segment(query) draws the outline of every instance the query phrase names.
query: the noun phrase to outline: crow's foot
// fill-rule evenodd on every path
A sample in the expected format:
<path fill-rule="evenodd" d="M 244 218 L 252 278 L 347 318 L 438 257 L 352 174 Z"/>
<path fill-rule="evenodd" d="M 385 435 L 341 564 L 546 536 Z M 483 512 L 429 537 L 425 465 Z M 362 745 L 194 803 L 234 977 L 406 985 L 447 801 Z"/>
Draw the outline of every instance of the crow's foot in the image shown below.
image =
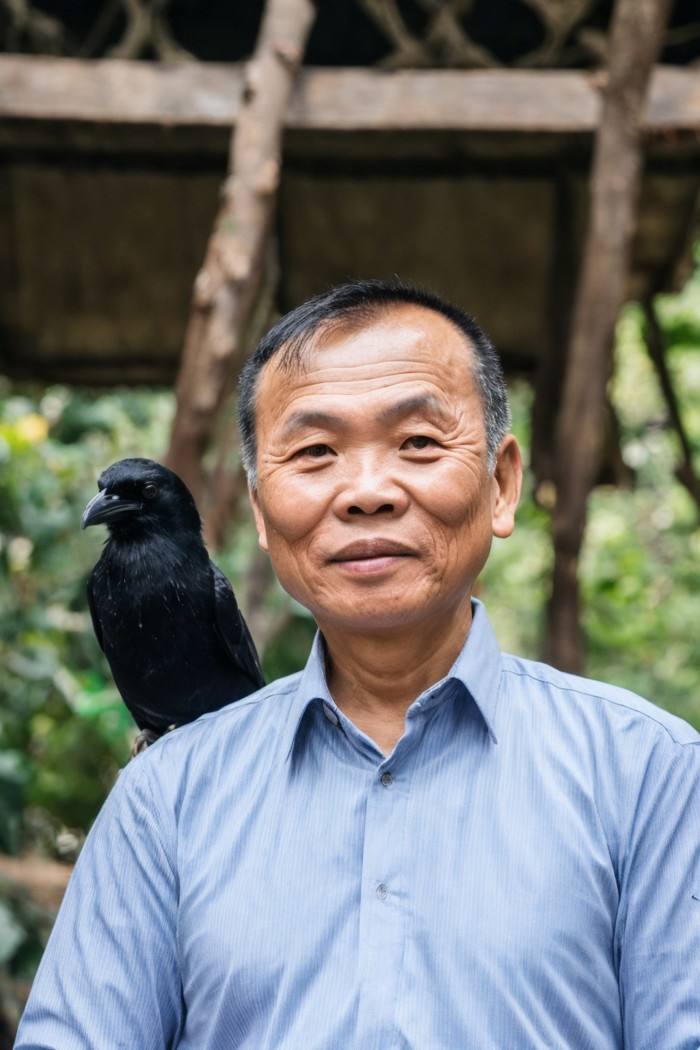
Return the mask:
<path fill-rule="evenodd" d="M 160 734 L 148 729 L 144 729 L 138 733 L 133 743 L 131 755 L 132 758 L 145 750 L 160 737 Z"/>

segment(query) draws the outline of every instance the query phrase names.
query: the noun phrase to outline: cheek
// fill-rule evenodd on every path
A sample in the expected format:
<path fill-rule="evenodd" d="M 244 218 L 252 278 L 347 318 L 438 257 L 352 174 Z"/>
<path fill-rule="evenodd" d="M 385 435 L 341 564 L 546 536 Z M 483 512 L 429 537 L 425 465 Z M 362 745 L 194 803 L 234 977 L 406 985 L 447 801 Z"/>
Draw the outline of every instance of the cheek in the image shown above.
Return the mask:
<path fill-rule="evenodd" d="M 268 531 L 268 542 L 273 543 L 278 539 L 290 545 L 300 541 L 313 530 L 325 513 L 328 505 L 328 493 L 322 491 L 318 485 L 314 485 L 309 476 L 293 478 L 288 478 L 278 475 L 272 475 L 260 489 L 260 501 Z M 266 500 L 266 492 L 273 492 L 273 497 Z"/>
<path fill-rule="evenodd" d="M 446 461 L 442 464 L 438 464 L 435 470 L 427 472 L 423 484 L 414 487 L 416 500 L 432 518 L 441 524 L 446 531 L 446 535 L 454 539 L 464 530 L 472 528 L 482 516 L 487 521 L 489 514 L 489 495 L 490 489 L 486 479 L 476 476 L 474 471 L 457 462 Z"/>

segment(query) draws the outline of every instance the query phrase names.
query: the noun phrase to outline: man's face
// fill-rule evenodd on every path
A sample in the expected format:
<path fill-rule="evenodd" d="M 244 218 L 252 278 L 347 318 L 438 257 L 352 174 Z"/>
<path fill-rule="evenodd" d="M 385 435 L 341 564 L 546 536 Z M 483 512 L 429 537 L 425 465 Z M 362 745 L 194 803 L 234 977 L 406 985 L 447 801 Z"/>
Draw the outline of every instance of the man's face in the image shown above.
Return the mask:
<path fill-rule="evenodd" d="M 258 484 L 251 496 L 261 546 L 268 551 L 282 587 L 312 612 L 320 626 L 333 625 L 352 630 L 391 630 L 447 614 L 466 599 L 488 555 L 492 537 L 511 533 L 520 484 L 520 459 L 514 437 L 502 443 L 495 472 L 489 477 L 482 405 L 471 371 L 471 352 L 463 335 L 443 316 L 425 308 L 404 304 L 392 307 L 364 326 L 339 328 L 323 337 L 310 351 L 301 371 L 281 371 L 274 357 L 259 375 L 256 418 Z M 403 546 L 405 553 L 386 556 L 386 542 Z M 344 549 L 357 543 L 365 547 L 357 551 Z"/>

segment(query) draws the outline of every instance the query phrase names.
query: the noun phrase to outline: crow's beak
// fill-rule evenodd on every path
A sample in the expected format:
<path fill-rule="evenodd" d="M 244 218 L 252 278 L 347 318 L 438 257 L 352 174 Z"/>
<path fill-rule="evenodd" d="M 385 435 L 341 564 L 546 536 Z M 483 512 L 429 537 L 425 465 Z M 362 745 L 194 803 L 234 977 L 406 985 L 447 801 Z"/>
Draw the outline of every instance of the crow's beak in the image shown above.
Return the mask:
<path fill-rule="evenodd" d="M 137 501 L 122 499 L 119 495 L 103 490 L 95 495 L 86 506 L 81 519 L 81 528 L 84 529 L 89 526 L 104 523 L 108 524 L 117 518 L 129 513 L 142 509 L 143 504 Z"/>

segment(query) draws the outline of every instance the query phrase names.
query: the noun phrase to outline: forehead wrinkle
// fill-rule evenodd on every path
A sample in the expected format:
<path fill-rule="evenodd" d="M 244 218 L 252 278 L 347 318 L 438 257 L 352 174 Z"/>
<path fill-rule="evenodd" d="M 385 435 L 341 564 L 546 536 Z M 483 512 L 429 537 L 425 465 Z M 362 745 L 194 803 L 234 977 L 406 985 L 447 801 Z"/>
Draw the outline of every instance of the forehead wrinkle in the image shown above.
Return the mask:
<path fill-rule="evenodd" d="M 378 423 L 391 423 L 414 414 L 425 412 L 431 413 L 437 416 L 443 421 L 447 421 L 447 417 L 439 398 L 433 394 L 416 394 L 383 409 L 376 418 Z"/>
<path fill-rule="evenodd" d="M 438 397 L 433 394 L 415 394 L 380 410 L 374 420 L 380 424 L 389 424 L 422 412 L 435 415 L 440 421 L 446 424 L 450 422 L 448 415 Z M 301 410 L 296 411 L 284 422 L 280 437 L 287 440 L 295 431 L 310 427 L 330 428 L 341 431 L 347 431 L 351 424 L 341 416 L 315 409 Z"/>
<path fill-rule="evenodd" d="M 289 401 L 298 396 L 305 398 L 334 396 L 336 392 L 333 387 L 347 383 L 369 393 L 379 390 L 388 390 L 393 387 L 405 387 L 408 378 L 413 384 L 423 383 L 441 391 L 443 378 L 449 374 L 441 362 L 433 368 L 418 365 L 414 360 L 397 361 L 394 369 L 387 371 L 386 362 L 380 361 L 370 363 L 364 362 L 324 363 L 308 369 L 295 381 L 291 384 L 278 373 L 271 373 L 267 396 L 276 399 L 281 395 Z M 458 391 L 461 395 L 469 397 L 475 394 L 472 383 Z M 438 396 L 432 394 L 438 402 Z"/>
<path fill-rule="evenodd" d="M 279 361 L 271 361 L 257 394 L 264 394 L 263 401 L 277 403 L 276 415 L 285 414 L 279 398 L 292 410 L 299 395 L 308 406 L 294 410 L 276 433 L 284 441 L 292 432 L 303 427 L 331 427 L 348 429 L 349 424 L 334 411 L 336 404 L 328 405 L 328 411 L 313 404 L 317 398 L 323 401 L 329 396 L 333 402 L 337 386 L 358 387 L 355 397 L 381 390 L 386 394 L 393 387 L 398 387 L 397 394 L 401 393 L 407 379 L 438 389 L 411 393 L 411 406 L 388 406 L 379 413 L 383 424 L 404 413 L 432 412 L 436 422 L 453 425 L 454 396 L 471 401 L 475 394 L 473 373 L 468 358 L 464 362 L 467 374 L 454 390 L 454 368 L 457 363 L 450 352 L 450 367 L 443 354 L 436 353 L 435 347 L 426 342 L 424 332 L 399 333 L 407 337 L 414 345 L 399 347 L 394 343 L 394 352 L 385 357 L 380 348 L 372 361 L 361 355 L 359 360 L 353 356 L 343 338 L 339 346 L 332 335 L 338 336 L 339 329 L 350 335 L 350 342 L 370 334 L 376 323 L 349 334 L 347 325 L 333 326 L 309 341 L 302 361 L 298 361 L 293 379 Z M 448 393 L 449 409 L 441 395 Z M 463 347 L 459 347 L 459 357 L 463 356 Z M 453 389 L 443 391 L 443 385 Z M 389 336 L 400 334 L 393 330 Z"/>
<path fill-rule="evenodd" d="M 328 427 L 340 430 L 347 429 L 348 423 L 340 416 L 319 410 L 297 410 L 286 420 L 281 432 L 281 437 L 286 438 L 295 431 L 307 427 Z"/>

